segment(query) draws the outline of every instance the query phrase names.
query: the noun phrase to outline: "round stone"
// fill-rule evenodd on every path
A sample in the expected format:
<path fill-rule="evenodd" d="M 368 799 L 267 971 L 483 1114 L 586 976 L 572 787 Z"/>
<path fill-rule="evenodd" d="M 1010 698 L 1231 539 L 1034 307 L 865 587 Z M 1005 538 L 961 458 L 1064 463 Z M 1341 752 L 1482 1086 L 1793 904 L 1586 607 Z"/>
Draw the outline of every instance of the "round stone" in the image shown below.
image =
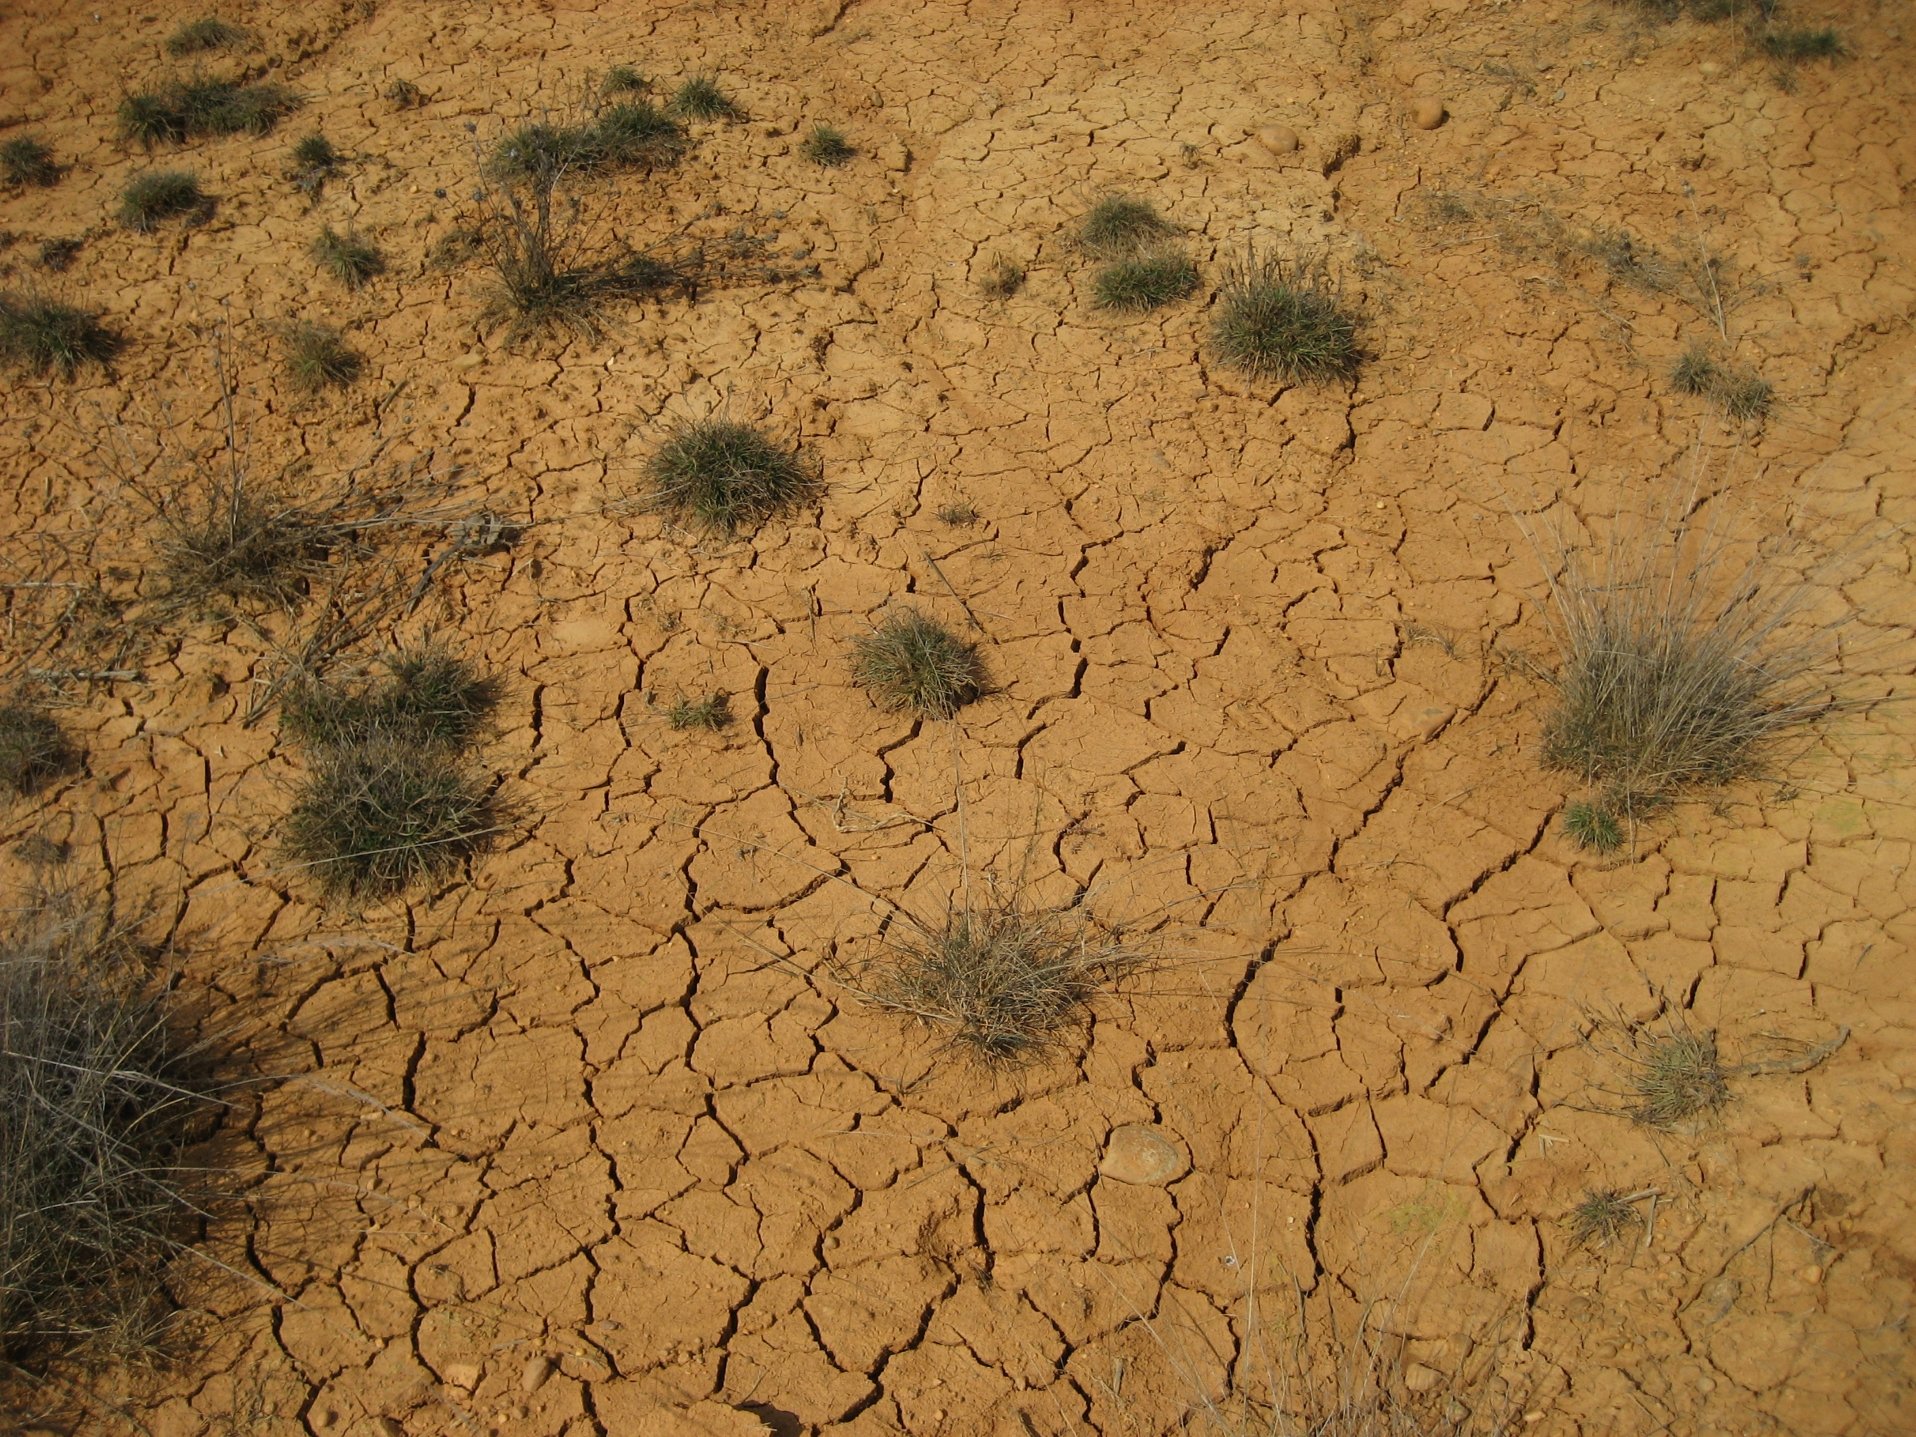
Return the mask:
<path fill-rule="evenodd" d="M 1184 1174 L 1190 1166 L 1182 1148 L 1157 1128 L 1144 1125 L 1123 1125 L 1112 1130 L 1099 1166 L 1100 1174 L 1116 1181 L 1136 1185 L 1163 1186 Z"/>
<path fill-rule="evenodd" d="M 1300 147 L 1300 140 L 1295 130 L 1287 126 L 1277 125 L 1260 129 L 1255 136 L 1257 143 L 1271 155 L 1281 157 L 1295 153 Z"/>
<path fill-rule="evenodd" d="M 1415 101 L 1410 113 L 1413 123 L 1418 127 L 1425 130 L 1432 130 L 1443 124 L 1447 117 L 1447 110 L 1442 100 L 1432 97 L 1426 97 Z"/>

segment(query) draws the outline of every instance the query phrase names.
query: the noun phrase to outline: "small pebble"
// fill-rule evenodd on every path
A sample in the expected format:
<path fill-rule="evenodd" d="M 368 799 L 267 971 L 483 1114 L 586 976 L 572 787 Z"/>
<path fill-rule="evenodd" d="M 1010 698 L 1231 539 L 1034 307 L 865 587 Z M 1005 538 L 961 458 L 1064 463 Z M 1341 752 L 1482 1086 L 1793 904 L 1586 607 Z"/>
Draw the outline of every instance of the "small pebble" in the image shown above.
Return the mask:
<path fill-rule="evenodd" d="M 1824 1274 L 1823 1268 L 1816 1264 L 1810 1264 L 1802 1268 L 1799 1275 L 1805 1283 L 1813 1285 L 1819 1283 Z"/>
<path fill-rule="evenodd" d="M 1442 101 L 1433 97 L 1426 97 L 1415 102 L 1411 110 L 1411 118 L 1414 124 L 1421 129 L 1432 130 L 1442 125 L 1447 117 L 1447 109 Z"/>
<path fill-rule="evenodd" d="M 1183 1175 L 1190 1165 L 1182 1149 L 1157 1129 L 1143 1125 L 1122 1125 L 1112 1130 L 1099 1166 L 1100 1173 L 1119 1182 L 1142 1185 L 1162 1186 Z"/>
<path fill-rule="evenodd" d="M 1300 148 L 1300 140 L 1294 129 L 1279 125 L 1260 129 L 1256 135 L 1257 143 L 1272 156 L 1282 156 L 1294 153 Z"/>
<path fill-rule="evenodd" d="M 549 1378 L 553 1370 L 553 1361 L 547 1356 L 540 1354 L 528 1359 L 522 1370 L 519 1386 L 522 1391 L 528 1393 L 536 1392 Z"/>

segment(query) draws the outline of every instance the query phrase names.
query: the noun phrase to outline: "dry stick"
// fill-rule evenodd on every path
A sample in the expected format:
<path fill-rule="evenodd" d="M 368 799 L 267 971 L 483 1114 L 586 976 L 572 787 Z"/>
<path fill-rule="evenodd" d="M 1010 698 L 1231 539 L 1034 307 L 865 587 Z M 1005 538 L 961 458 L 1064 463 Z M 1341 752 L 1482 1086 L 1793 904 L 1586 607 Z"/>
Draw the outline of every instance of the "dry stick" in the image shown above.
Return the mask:
<path fill-rule="evenodd" d="M 928 551 L 921 548 L 921 554 L 950 594 L 962 606 L 973 629 L 980 633 L 987 632 L 969 604 L 950 582 L 938 562 Z"/>
<path fill-rule="evenodd" d="M 1725 1076 L 1745 1076 L 1806 1073 L 1826 1060 L 1841 1048 L 1851 1035 L 1851 1029 L 1843 1025 L 1832 1038 L 1812 1047 L 1795 1057 L 1747 1063 L 1724 1069 Z"/>

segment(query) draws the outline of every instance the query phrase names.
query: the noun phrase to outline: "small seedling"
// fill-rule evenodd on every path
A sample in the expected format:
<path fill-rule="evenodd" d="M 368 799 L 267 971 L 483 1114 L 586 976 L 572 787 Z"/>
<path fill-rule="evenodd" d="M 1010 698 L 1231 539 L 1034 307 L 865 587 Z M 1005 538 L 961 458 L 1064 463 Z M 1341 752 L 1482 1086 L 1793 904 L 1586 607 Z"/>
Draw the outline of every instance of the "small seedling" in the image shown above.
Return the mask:
<path fill-rule="evenodd" d="M 1755 420 L 1767 414 L 1773 398 L 1773 386 L 1756 374 L 1723 365 L 1702 345 L 1692 345 L 1679 360 L 1672 372 L 1672 382 L 1682 392 L 1705 397 L 1716 403 L 1730 416 L 1739 420 Z"/>
<path fill-rule="evenodd" d="M 650 89 L 650 81 L 634 67 L 628 64 L 621 64 L 611 67 L 601 84 L 601 93 L 609 95 L 642 93 Z"/>
<path fill-rule="evenodd" d="M 936 511 L 935 517 L 942 523 L 955 527 L 977 523 L 982 517 L 979 510 L 969 501 L 958 501 L 943 506 Z"/>
<path fill-rule="evenodd" d="M 401 78 L 391 82 L 384 91 L 384 98 L 397 109 L 415 108 L 426 103 L 427 96 L 418 86 L 409 80 Z"/>
<path fill-rule="evenodd" d="M 1642 1218 L 1632 1199 L 1638 1196 L 1611 1189 L 1591 1189 L 1572 1211 L 1566 1222 L 1575 1245 L 1608 1247 L 1633 1228 L 1641 1226 Z"/>
<path fill-rule="evenodd" d="M 1259 380 L 1279 380 L 1291 384 L 1332 382 L 1354 376 L 1360 363 L 1356 320 L 1347 312 L 1323 265 L 1252 254 L 1227 270 L 1211 332 L 1210 349 L 1217 362 Z"/>
<path fill-rule="evenodd" d="M 671 109 L 692 118 L 704 120 L 735 119 L 740 113 L 736 104 L 721 88 L 714 76 L 700 75 L 686 79 L 672 96 Z"/>
<path fill-rule="evenodd" d="M 1095 257 L 1109 259 L 1124 258 L 1160 243 L 1176 232 L 1175 227 L 1162 217 L 1148 201 L 1124 195 L 1110 195 L 1098 201 L 1080 222 L 1076 234 L 1078 247 Z"/>
<path fill-rule="evenodd" d="M 1006 299 L 1017 293 L 1022 287 L 1026 278 L 1026 269 L 1009 260 L 1000 258 L 988 265 L 979 286 L 988 296 L 999 299 Z"/>
<path fill-rule="evenodd" d="M 695 522 L 730 533 L 756 529 L 761 523 L 805 500 L 816 488 L 816 474 L 801 455 L 778 445 L 757 427 L 715 417 L 678 424 L 645 466 L 654 505 L 681 522 Z"/>
<path fill-rule="evenodd" d="M 1599 854 L 1608 854 L 1617 850 L 1623 843 L 1623 832 L 1617 817 L 1610 807 L 1600 802 L 1578 800 L 1570 803 L 1565 810 L 1563 825 L 1566 835 L 1583 848 Z"/>
<path fill-rule="evenodd" d="M 682 698 L 675 702 L 667 712 L 667 721 L 674 730 L 693 730 L 721 731 L 732 722 L 729 696 L 716 692 L 700 698 Z"/>
<path fill-rule="evenodd" d="M 312 875 L 328 896 L 371 901 L 397 896 L 424 883 L 442 879 L 489 848 L 500 826 L 500 814 L 489 784 L 447 750 L 382 741 L 319 752 L 284 824 L 286 855 Z"/>
<path fill-rule="evenodd" d="M 1094 279 L 1094 301 L 1098 307 L 1123 312 L 1145 312 L 1189 296 L 1198 286 L 1198 271 L 1188 255 L 1174 251 L 1165 251 L 1114 261 L 1101 268 Z"/>
<path fill-rule="evenodd" d="M 165 48 L 168 55 L 177 58 L 230 48 L 243 42 L 246 36 L 242 29 L 216 17 L 208 17 L 182 24 L 166 39 Z"/>
<path fill-rule="evenodd" d="M 882 708 L 909 711 L 923 718 L 948 718 L 987 691 L 983 661 L 974 644 L 956 637 L 943 625 L 911 608 L 897 610 L 872 633 L 854 641 L 853 676 Z"/>
<path fill-rule="evenodd" d="M 58 182 L 60 171 L 50 147 L 36 136 L 18 136 L 0 145 L 0 169 L 4 169 L 7 182 L 15 186 L 50 186 Z"/>
<path fill-rule="evenodd" d="M 36 294 L 9 291 L 0 294 L 0 360 L 11 367 L 37 374 L 56 374 L 69 379 L 83 363 L 108 364 L 118 349 L 118 338 L 100 322 L 98 314 Z"/>
<path fill-rule="evenodd" d="M 857 153 L 842 131 L 822 123 L 814 126 L 799 147 L 804 157 L 814 163 L 826 167 L 838 167 L 844 165 Z"/>
<path fill-rule="evenodd" d="M 1140 955 L 1117 934 L 1098 926 L 1080 906 L 1040 907 L 995 890 L 980 906 L 954 904 L 939 922 L 904 919 L 905 936 L 891 939 L 890 952 L 873 968 L 864 995 L 870 1002 L 945 1031 L 951 1045 L 988 1069 L 1008 1071 L 1053 1053 L 1068 1030 L 1080 1023 L 1097 996 L 1140 963 Z"/>
<path fill-rule="evenodd" d="M 1651 1127 L 1668 1128 L 1694 1118 L 1711 1116 L 1729 1100 L 1727 1080 L 1719 1060 L 1714 1034 L 1697 1034 L 1680 1026 L 1641 1045 L 1633 1059 L 1631 1116 Z"/>
<path fill-rule="evenodd" d="M 384 261 L 377 248 L 350 231 L 343 236 L 327 225 L 312 243 L 310 253 L 320 267 L 350 289 L 358 289 L 384 269 Z"/>
<path fill-rule="evenodd" d="M 208 201 L 195 176 L 187 171 L 159 171 L 142 175 L 129 182 L 122 192 L 118 218 L 123 227 L 138 232 L 149 232 L 167 218 L 205 212 Z"/>
<path fill-rule="evenodd" d="M 49 779 L 71 770 L 77 758 L 58 723 L 42 707 L 26 701 L 0 702 L 0 787 L 21 795 L 31 794 Z"/>
<path fill-rule="evenodd" d="M 297 321 L 283 328 L 282 339 L 289 376 L 301 388 L 312 394 L 330 387 L 345 387 L 357 378 L 363 367 L 363 358 L 349 347 L 335 328 L 310 321 Z"/>
<path fill-rule="evenodd" d="M 387 674 L 382 681 L 354 686 L 311 682 L 293 687 L 281 702 L 282 726 L 288 736 L 314 749 L 342 749 L 379 742 L 460 750 L 482 737 L 502 696 L 502 686 L 494 677 L 478 674 L 469 662 L 439 645 L 429 644 L 393 655 L 386 663 Z"/>

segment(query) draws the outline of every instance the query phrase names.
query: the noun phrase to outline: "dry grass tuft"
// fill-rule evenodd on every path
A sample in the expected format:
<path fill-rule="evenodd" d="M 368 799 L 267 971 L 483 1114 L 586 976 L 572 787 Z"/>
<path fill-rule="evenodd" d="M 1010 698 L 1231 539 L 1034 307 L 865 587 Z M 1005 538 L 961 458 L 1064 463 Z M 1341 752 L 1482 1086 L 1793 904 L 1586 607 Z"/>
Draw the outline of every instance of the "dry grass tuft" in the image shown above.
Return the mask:
<path fill-rule="evenodd" d="M 4 171 L 7 184 L 18 186 L 52 186 L 60 178 L 60 168 L 50 147 L 35 136 L 18 136 L 0 144 L 0 171 Z"/>
<path fill-rule="evenodd" d="M 779 446 L 758 427 L 717 417 L 679 423 L 646 463 L 645 474 L 652 488 L 652 504 L 680 522 L 693 522 L 727 533 L 749 530 L 803 502 L 816 491 L 818 474 L 800 453 Z"/>
<path fill-rule="evenodd" d="M 1100 268 L 1093 280 L 1094 303 L 1100 308 L 1129 313 L 1147 312 L 1187 297 L 1197 289 L 1199 280 L 1197 268 L 1188 255 L 1178 250 L 1162 250 L 1113 261 Z"/>
<path fill-rule="evenodd" d="M 1127 195 L 1115 194 L 1099 199 L 1080 221 L 1075 234 L 1077 246 L 1094 257 L 1104 259 L 1123 259 L 1164 242 L 1176 233 L 1176 227 L 1161 216 L 1150 202 Z"/>
<path fill-rule="evenodd" d="M 311 681 L 291 687 L 281 701 L 282 729 L 290 738 L 311 748 L 337 750 L 370 743 L 391 742 L 422 748 L 464 749 L 484 736 L 504 690 L 497 678 L 477 672 L 470 662 L 440 645 L 430 642 L 394 654 L 385 661 L 386 676 L 376 683 L 342 684 Z"/>
<path fill-rule="evenodd" d="M 0 361 L 12 368 L 39 375 L 57 374 L 70 379 L 83 363 L 108 364 L 119 350 L 119 338 L 101 323 L 97 313 L 62 303 L 35 292 L 0 291 Z"/>
<path fill-rule="evenodd" d="M 1227 270 L 1210 336 L 1210 349 L 1217 362 L 1260 380 L 1281 380 L 1288 383 L 1325 383 L 1352 378 L 1360 365 L 1356 320 L 1347 309 L 1322 262 L 1298 262 L 1253 253 Z"/>
<path fill-rule="evenodd" d="M 1636 1195 L 1613 1189 L 1591 1189 L 1570 1213 L 1566 1224 L 1573 1242 L 1579 1246 L 1607 1247 L 1619 1240 L 1628 1232 L 1642 1225 L 1643 1219 L 1635 1205 Z"/>
<path fill-rule="evenodd" d="M 246 31 L 218 17 L 205 17 L 181 25 L 171 33 L 165 43 L 167 55 L 177 58 L 235 47 L 246 40 Z"/>
<path fill-rule="evenodd" d="M 326 225 L 310 246 L 309 253 L 318 265 L 350 290 L 359 288 L 384 270 L 384 260 L 378 249 L 351 230 L 343 235 Z"/>
<path fill-rule="evenodd" d="M 279 121 L 299 108 L 300 100 L 289 88 L 272 82 L 253 83 L 196 76 L 188 79 L 170 81 L 159 89 L 129 95 L 119 106 L 118 116 L 122 137 L 150 148 L 160 142 L 183 143 L 189 139 L 240 134 L 268 135 Z"/>
<path fill-rule="evenodd" d="M 1729 1099 L 1727 1076 L 1719 1058 L 1714 1034 L 1694 1032 L 1675 1023 L 1667 1032 L 1653 1037 L 1641 1034 L 1630 1058 L 1630 1116 L 1651 1127 L 1669 1128 L 1696 1118 L 1713 1116 Z"/>
<path fill-rule="evenodd" d="M 124 228 L 141 233 L 152 231 L 163 219 L 188 215 L 201 218 L 211 206 L 208 198 L 201 189 L 196 176 L 187 171 L 158 171 L 139 176 L 127 184 L 122 192 L 118 218 Z"/>
<path fill-rule="evenodd" d="M 856 640 L 853 647 L 853 674 L 857 683 L 868 690 L 881 708 L 910 711 L 921 718 L 951 718 L 962 706 L 982 696 L 988 687 L 983 661 L 975 645 L 954 635 L 945 626 L 911 608 L 895 610 L 875 631 Z"/>
<path fill-rule="evenodd" d="M 732 723 L 732 716 L 729 697 L 723 693 L 715 692 L 698 698 L 682 697 L 667 710 L 667 721 L 674 730 L 702 730 L 716 732 L 724 730 Z"/>
<path fill-rule="evenodd" d="M 1773 398 L 1773 386 L 1752 372 L 1724 364 L 1701 345 L 1693 345 L 1686 351 L 1672 371 L 1672 382 L 1683 392 L 1709 398 L 1733 418 L 1744 421 L 1760 419 L 1769 411 Z"/>
<path fill-rule="evenodd" d="M 980 906 L 954 904 L 937 922 L 901 918 L 905 933 L 888 938 L 888 952 L 861 979 L 862 993 L 875 1006 L 908 1015 L 943 1032 L 949 1046 L 991 1069 L 1012 1069 L 1040 1060 L 1056 1050 L 1068 1032 L 1080 1025 L 1094 1000 L 1143 960 L 1120 934 L 1099 926 L 1080 904 L 1038 907 L 1015 892 L 995 892 Z"/>
<path fill-rule="evenodd" d="M 364 358 L 349 346 L 337 329 L 313 321 L 295 321 L 282 330 L 281 337 L 288 373 L 295 385 L 309 393 L 351 385 L 364 369 Z"/>
<path fill-rule="evenodd" d="M 845 134 L 835 127 L 821 123 L 814 126 L 800 145 L 800 153 L 808 160 L 823 167 L 834 168 L 843 166 L 855 156 L 856 151 Z"/>
<path fill-rule="evenodd" d="M 18 699 L 0 703 L 0 786 L 20 796 L 31 794 L 47 781 L 74 768 L 78 757 L 56 720 L 40 704 Z"/>
<path fill-rule="evenodd" d="M 692 118 L 705 120 L 737 119 L 743 117 L 740 108 L 723 90 L 713 75 L 696 75 L 685 80 L 674 93 L 670 105 L 674 111 Z"/>

